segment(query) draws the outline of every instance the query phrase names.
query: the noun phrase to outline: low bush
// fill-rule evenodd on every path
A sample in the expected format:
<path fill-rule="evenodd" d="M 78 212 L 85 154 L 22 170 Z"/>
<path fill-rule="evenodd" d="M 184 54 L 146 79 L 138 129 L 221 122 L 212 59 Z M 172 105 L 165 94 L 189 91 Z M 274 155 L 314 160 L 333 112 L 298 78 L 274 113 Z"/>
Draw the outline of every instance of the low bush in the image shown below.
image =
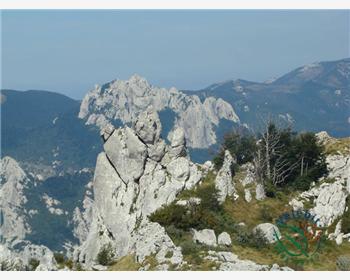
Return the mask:
<path fill-rule="evenodd" d="M 34 271 L 35 271 L 38 266 L 39 266 L 40 262 L 40 261 L 34 258 L 31 258 L 29 261 L 28 266 L 29 264 L 29 270 Z"/>
<path fill-rule="evenodd" d="M 235 234 L 235 238 L 234 240 L 240 244 L 240 245 L 253 247 L 254 248 L 260 249 L 267 246 L 268 243 L 264 235 L 261 231 L 258 230 L 254 233 L 251 231 L 246 227 L 238 227 Z"/>
<path fill-rule="evenodd" d="M 57 263 L 60 264 L 64 264 L 65 260 L 65 256 L 63 254 L 59 253 L 54 253 L 54 257 Z"/>
<path fill-rule="evenodd" d="M 111 264 L 115 256 L 112 245 L 110 244 L 105 244 L 100 251 L 97 256 L 97 260 L 99 264 L 106 266 Z"/>
<path fill-rule="evenodd" d="M 346 206 L 347 210 L 343 215 L 342 220 L 342 232 L 346 233 L 350 233 L 350 197 L 348 197 L 346 202 Z"/>

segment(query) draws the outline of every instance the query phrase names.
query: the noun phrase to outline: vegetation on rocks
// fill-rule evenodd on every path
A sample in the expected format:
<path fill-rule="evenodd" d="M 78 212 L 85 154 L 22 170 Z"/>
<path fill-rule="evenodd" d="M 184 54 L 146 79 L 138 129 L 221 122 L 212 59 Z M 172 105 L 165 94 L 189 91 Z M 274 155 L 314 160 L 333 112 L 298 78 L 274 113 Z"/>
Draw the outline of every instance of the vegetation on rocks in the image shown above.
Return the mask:
<path fill-rule="evenodd" d="M 113 248 L 111 244 L 105 244 L 101 249 L 98 254 L 97 257 L 97 262 L 101 265 L 102 265 L 106 266 L 111 264 L 115 255 L 113 251 Z"/>

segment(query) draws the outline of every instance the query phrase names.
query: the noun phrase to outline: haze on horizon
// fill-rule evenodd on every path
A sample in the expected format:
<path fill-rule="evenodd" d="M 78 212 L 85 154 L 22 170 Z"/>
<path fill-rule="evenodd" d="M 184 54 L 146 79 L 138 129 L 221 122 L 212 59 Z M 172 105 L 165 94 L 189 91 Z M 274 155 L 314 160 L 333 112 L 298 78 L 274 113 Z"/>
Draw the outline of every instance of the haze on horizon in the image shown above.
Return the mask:
<path fill-rule="evenodd" d="M 320 10 L 301 11 L 281 10 L 276 11 L 256 10 L 196 11 L 164 10 L 160 11 L 120 10 L 88 11 L 45 10 L 41 11 L 1 11 L 1 75 L 2 81 L 1 88 L 23 90 L 36 89 L 56 91 L 77 99 L 81 98 L 96 84 L 102 84 L 117 78 L 127 79 L 135 73 L 145 77 L 151 84 L 168 88 L 174 86 L 179 89 L 199 89 L 220 81 L 240 78 L 255 81 L 263 81 L 286 73 L 299 66 L 317 61 L 335 60 L 349 57 L 349 23 L 350 11 Z"/>

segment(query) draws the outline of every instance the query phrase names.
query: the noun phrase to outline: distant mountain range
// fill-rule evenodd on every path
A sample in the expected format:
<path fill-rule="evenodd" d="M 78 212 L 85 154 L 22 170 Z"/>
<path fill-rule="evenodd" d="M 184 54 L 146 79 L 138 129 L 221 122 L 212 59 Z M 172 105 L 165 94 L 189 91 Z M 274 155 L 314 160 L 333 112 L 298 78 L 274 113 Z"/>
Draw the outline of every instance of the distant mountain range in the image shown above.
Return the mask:
<path fill-rule="evenodd" d="M 258 131 L 261 120 L 270 116 L 276 120 L 291 125 L 298 131 L 303 130 L 318 131 L 325 130 L 332 136 L 341 137 L 350 136 L 350 58 L 335 61 L 315 63 L 298 68 L 273 81 L 263 83 L 253 82 L 238 79 L 215 84 L 204 89 L 195 91 L 158 88 L 151 85 L 143 78 L 135 75 L 126 81 L 116 80 L 97 87 L 89 92 L 81 102 L 57 93 L 33 90 L 24 92 L 12 90 L 1 90 L 1 117 L 2 121 L 1 132 L 1 148 L 2 156 L 11 156 L 20 162 L 25 169 L 34 171 L 39 170 L 47 176 L 65 171 L 72 171 L 87 167 L 94 167 L 97 153 L 101 150 L 102 144 L 98 130 L 109 123 L 118 126 L 124 124 L 131 125 L 140 112 L 151 106 L 159 112 L 163 128 L 164 138 L 167 138 L 178 125 L 184 128 L 191 157 L 194 161 L 202 162 L 213 156 L 209 151 L 216 150 L 224 134 L 230 130 L 240 128 L 245 130 Z"/>

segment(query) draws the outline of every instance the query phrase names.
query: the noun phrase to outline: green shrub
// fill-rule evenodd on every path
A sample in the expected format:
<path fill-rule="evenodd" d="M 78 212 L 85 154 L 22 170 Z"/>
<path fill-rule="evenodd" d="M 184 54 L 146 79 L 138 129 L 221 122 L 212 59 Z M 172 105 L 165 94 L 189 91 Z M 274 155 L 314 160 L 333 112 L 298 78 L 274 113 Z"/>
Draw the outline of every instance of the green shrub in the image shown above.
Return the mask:
<path fill-rule="evenodd" d="M 30 259 L 28 265 L 29 263 L 29 270 L 34 271 L 35 271 L 38 266 L 39 266 L 40 262 L 40 261 L 34 258 L 32 258 Z"/>
<path fill-rule="evenodd" d="M 271 214 L 272 211 L 268 207 L 264 205 L 261 210 L 260 215 L 260 219 L 265 222 L 272 222 L 274 217 Z"/>
<path fill-rule="evenodd" d="M 54 253 L 54 257 L 57 263 L 59 264 L 63 264 L 65 261 L 65 256 L 63 254 L 59 253 Z"/>
<path fill-rule="evenodd" d="M 231 155 L 236 157 L 237 162 L 238 166 L 253 160 L 253 156 L 256 149 L 256 138 L 252 135 L 243 135 L 237 132 L 231 132 L 224 135 L 224 140 L 219 153 L 214 157 L 213 162 L 216 169 L 219 170 L 223 163 L 225 150 L 229 150 Z M 238 167 L 233 166 L 234 169 Z"/>
<path fill-rule="evenodd" d="M 114 256 L 115 256 L 112 245 L 110 244 L 105 244 L 100 251 L 97 256 L 97 262 L 102 265 L 106 266 L 112 263 Z"/>
<path fill-rule="evenodd" d="M 338 257 L 336 262 L 337 268 L 337 270 L 342 271 L 350 271 L 350 255 L 343 255 Z"/>
<path fill-rule="evenodd" d="M 261 230 L 257 229 L 256 232 L 252 233 L 252 238 L 250 243 L 252 247 L 254 247 L 258 249 L 260 249 L 267 246 L 268 242 L 266 238 Z"/>
<path fill-rule="evenodd" d="M 254 233 L 250 231 L 247 227 L 238 227 L 235 234 L 235 241 L 244 246 L 249 246 L 255 248 L 260 249 L 266 246 L 268 243 L 263 233 L 259 230 L 258 230 Z"/>
<path fill-rule="evenodd" d="M 346 202 L 346 206 L 347 210 L 343 215 L 342 220 L 342 232 L 346 233 L 350 233 L 350 197 L 348 197 Z"/>
<path fill-rule="evenodd" d="M 201 250 L 201 246 L 195 243 L 191 240 L 186 240 L 180 243 L 180 247 L 182 248 L 182 253 L 185 255 L 198 255 L 199 251 Z"/>
<path fill-rule="evenodd" d="M 247 227 L 245 227 L 239 226 L 236 231 L 235 237 L 235 241 L 239 243 L 241 245 L 249 245 L 249 244 L 251 240 L 251 235 L 250 231 L 248 231 Z"/>

